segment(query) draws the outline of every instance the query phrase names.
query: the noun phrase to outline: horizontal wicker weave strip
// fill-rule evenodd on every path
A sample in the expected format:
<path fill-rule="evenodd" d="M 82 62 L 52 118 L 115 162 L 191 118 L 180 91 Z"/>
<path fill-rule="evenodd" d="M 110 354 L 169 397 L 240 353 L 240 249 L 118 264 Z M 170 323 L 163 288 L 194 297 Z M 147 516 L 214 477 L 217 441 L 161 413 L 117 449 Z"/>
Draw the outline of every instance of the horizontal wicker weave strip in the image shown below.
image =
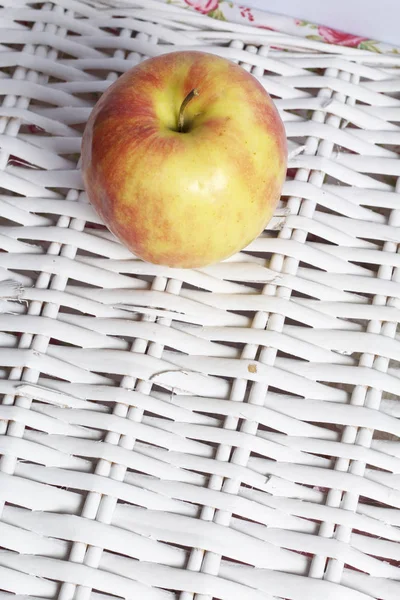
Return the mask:
<path fill-rule="evenodd" d="M 220 21 L 156 0 L 26 2 L 22 0 L 2 0 L 0 11 L 0 244 L 0 455 L 0 600 L 112 600 L 214 600 L 394 600 L 400 598 L 400 337 L 396 331 L 400 316 L 400 57 L 366 52 Z M 117 242 L 102 224 L 84 195 L 79 165 L 81 134 L 96 99 L 119 75 L 148 56 L 188 48 L 206 50 L 231 59 L 253 73 L 273 96 L 287 129 L 290 155 L 288 174 L 277 213 L 261 237 L 227 262 L 200 270 L 174 270 L 143 263 Z"/>

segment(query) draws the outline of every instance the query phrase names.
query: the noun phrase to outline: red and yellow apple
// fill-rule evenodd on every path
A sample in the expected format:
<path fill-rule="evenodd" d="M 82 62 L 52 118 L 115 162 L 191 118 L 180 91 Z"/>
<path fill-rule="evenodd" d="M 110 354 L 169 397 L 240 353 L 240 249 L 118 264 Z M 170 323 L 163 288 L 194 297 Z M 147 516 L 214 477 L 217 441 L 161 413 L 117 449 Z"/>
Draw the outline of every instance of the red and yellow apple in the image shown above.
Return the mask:
<path fill-rule="evenodd" d="M 181 268 L 202 267 L 225 259 L 243 248 L 261 233 L 270 219 L 278 201 L 286 170 L 287 149 L 284 127 L 271 98 L 258 81 L 241 67 L 223 58 L 203 52 L 189 51 L 169 53 L 144 61 L 120 77 L 103 95 L 92 112 L 84 132 L 82 147 L 82 169 L 85 188 L 91 202 L 111 231 L 137 256 L 149 262 Z"/>

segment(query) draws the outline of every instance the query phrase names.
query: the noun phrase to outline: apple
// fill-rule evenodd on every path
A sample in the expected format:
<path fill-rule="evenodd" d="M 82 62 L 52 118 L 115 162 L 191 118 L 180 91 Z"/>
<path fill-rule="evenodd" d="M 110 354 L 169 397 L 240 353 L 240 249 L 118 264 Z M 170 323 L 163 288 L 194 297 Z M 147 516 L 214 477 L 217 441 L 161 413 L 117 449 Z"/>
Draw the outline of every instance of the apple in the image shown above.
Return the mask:
<path fill-rule="evenodd" d="M 286 171 L 287 151 L 284 126 L 269 95 L 255 78 L 241 67 L 216 55 L 194 51 L 168 53 L 144 61 L 121 76 L 102 96 L 92 112 L 85 129 L 82 144 L 82 170 L 85 187 L 89 199 L 110 230 L 137 256 L 149 262 L 179 268 L 192 268 L 205 266 L 227 258 L 242 249 L 261 233 L 272 216 L 279 198 Z"/>

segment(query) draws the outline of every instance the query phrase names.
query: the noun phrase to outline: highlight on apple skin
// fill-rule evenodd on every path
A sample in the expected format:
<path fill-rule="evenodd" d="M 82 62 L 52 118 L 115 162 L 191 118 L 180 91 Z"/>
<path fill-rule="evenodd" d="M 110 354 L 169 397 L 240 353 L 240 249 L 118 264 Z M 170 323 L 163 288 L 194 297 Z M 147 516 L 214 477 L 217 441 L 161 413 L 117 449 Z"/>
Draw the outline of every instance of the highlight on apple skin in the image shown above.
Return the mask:
<path fill-rule="evenodd" d="M 194 51 L 170 53 L 146 60 L 125 73 L 104 93 L 92 111 L 84 132 L 82 144 L 82 170 L 84 183 L 89 199 L 110 230 L 137 256 L 148 262 L 179 268 L 203 267 L 227 258 L 244 248 L 261 233 L 271 218 L 278 202 L 286 171 L 287 150 L 284 126 L 269 95 L 254 77 L 238 65 L 215 55 Z"/>

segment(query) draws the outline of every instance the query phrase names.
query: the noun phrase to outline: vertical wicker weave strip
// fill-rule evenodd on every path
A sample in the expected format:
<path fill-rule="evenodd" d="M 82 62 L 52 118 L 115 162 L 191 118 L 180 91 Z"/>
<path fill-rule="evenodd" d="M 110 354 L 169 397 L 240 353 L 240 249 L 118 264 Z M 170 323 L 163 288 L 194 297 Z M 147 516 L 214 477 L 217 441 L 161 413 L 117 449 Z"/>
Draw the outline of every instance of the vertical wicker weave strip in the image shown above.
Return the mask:
<path fill-rule="evenodd" d="M 400 596 L 400 338 L 396 328 L 400 318 L 400 57 L 366 52 L 219 21 L 155 0 L 33 2 L 2 0 L 0 11 L 0 375 L 0 600 L 109 600 L 116 598 L 152 600 L 397 600 Z M 143 263 L 130 254 L 103 226 L 84 195 L 79 164 L 81 133 L 96 99 L 120 74 L 148 56 L 188 48 L 214 52 L 239 63 L 258 78 L 274 98 L 286 126 L 290 153 L 288 176 L 276 214 L 260 238 L 231 260 L 199 271 L 174 270 Z"/>

